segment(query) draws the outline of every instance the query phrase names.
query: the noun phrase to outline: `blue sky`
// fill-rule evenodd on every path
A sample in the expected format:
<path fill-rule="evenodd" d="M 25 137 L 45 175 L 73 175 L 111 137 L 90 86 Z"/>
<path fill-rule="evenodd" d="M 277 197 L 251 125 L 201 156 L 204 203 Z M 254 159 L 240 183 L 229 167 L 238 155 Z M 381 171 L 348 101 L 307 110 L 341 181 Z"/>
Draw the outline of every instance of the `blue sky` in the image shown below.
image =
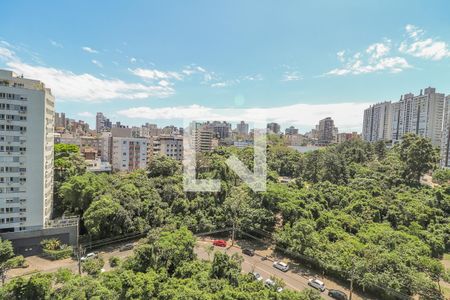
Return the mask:
<path fill-rule="evenodd" d="M 341 130 L 358 130 L 362 122 L 362 110 L 367 104 L 387 100 L 397 100 L 402 93 L 415 92 L 430 85 L 445 93 L 450 93 L 450 2 L 446 1 L 242 1 L 179 1 L 58 1 L 47 2 L 11 1 L 3 3 L 0 24 L 0 67 L 13 70 L 26 76 L 44 81 L 53 91 L 57 99 L 57 110 L 65 112 L 72 118 L 88 120 L 93 126 L 93 115 L 98 111 L 131 126 L 149 121 L 161 124 L 178 123 L 173 119 L 187 115 L 197 107 L 216 108 L 277 108 L 276 120 L 285 125 L 293 124 L 307 131 L 321 117 L 332 116 Z"/>

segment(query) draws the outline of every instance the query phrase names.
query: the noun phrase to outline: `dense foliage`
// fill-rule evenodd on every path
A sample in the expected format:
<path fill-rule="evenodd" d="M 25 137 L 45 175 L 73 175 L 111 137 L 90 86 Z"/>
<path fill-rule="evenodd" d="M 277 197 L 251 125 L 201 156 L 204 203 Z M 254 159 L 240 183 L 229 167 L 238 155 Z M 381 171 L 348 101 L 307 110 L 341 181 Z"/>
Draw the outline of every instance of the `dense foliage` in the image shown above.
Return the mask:
<path fill-rule="evenodd" d="M 387 298 L 401 295 L 419 295 L 425 299 L 440 299 L 439 281 L 446 278 L 445 271 L 438 259 L 450 249 L 449 237 L 450 187 L 447 183 L 433 188 L 420 185 L 420 176 L 434 168 L 438 156 L 428 140 L 412 135 L 407 135 L 404 142 L 389 149 L 381 142 L 371 144 L 354 140 L 302 154 L 285 146 L 275 137 L 271 137 L 268 149 L 268 190 L 262 193 L 252 193 L 227 166 L 225 160 L 234 154 L 252 169 L 253 149 L 222 148 L 198 156 L 197 173 L 198 178 L 212 178 L 220 180 L 222 189 L 216 193 L 187 193 L 183 191 L 181 165 L 168 157 L 158 157 L 149 164 L 148 172 L 140 171 L 129 174 L 98 175 L 81 171 L 71 172 L 56 190 L 58 206 L 63 212 L 82 215 L 82 228 L 93 240 L 168 226 L 180 227 L 185 226 L 194 233 L 229 227 L 233 223 L 245 230 L 261 230 L 270 233 L 278 249 L 309 263 L 332 275 L 346 280 L 352 276 L 356 285 Z M 163 267 L 171 276 L 179 268 L 173 257 L 164 257 L 164 262 L 146 261 L 156 272 Z M 151 259 L 148 254 L 158 250 L 156 244 L 136 255 L 139 260 Z M 289 184 L 278 183 L 279 175 L 293 178 Z M 232 271 L 226 271 L 228 280 L 234 276 Z M 154 273 L 152 278 L 163 275 Z M 143 272 L 142 268 L 133 271 Z M 181 258 L 189 260 L 191 256 Z"/>
<path fill-rule="evenodd" d="M 52 274 L 37 274 L 27 278 L 22 277 L 9 282 L 0 290 L 0 298 L 13 300 L 28 299 L 102 299 L 108 300 L 121 299 L 158 299 L 162 300 L 185 299 L 207 300 L 232 299 L 250 300 L 255 299 L 288 300 L 320 300 L 318 293 L 310 289 L 300 293 L 286 290 L 280 293 L 264 287 L 262 282 L 253 281 L 250 276 L 241 274 L 240 260 L 237 256 L 231 257 L 220 252 L 215 253 L 213 263 L 197 260 L 194 254 L 195 237 L 184 227 L 177 230 L 172 228 L 153 231 L 149 234 L 147 241 L 139 246 L 135 251 L 134 255 L 113 271 L 103 273 L 99 272 L 104 262 L 99 259 L 88 260 L 83 265 L 83 270 L 87 272 L 90 276 L 79 276 L 66 269 L 61 269 L 57 272 Z"/>

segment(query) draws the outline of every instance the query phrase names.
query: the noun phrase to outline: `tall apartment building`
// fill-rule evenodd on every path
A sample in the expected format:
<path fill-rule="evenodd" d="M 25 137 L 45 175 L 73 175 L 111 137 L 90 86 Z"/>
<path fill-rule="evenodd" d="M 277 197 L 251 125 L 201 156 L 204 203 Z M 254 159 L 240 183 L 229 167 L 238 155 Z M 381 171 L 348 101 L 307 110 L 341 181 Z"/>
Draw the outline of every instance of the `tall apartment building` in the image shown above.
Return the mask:
<path fill-rule="evenodd" d="M 369 107 L 369 108 L 364 111 L 363 128 L 362 132 L 364 140 L 370 142 L 382 140 L 386 141 L 391 140 L 392 136 L 392 107 L 391 102 L 382 102 L 384 103 L 379 103 Z"/>
<path fill-rule="evenodd" d="M 96 117 L 96 130 L 97 132 L 108 131 L 112 128 L 112 124 L 110 120 L 101 112 L 97 112 Z"/>
<path fill-rule="evenodd" d="M 406 94 L 402 96 L 399 102 L 392 103 L 386 102 L 374 105 L 365 110 L 363 124 L 363 139 L 367 141 L 390 140 L 394 143 L 399 142 L 406 133 L 413 133 L 423 137 L 429 138 L 434 146 L 441 146 L 441 142 L 444 113 L 445 95 L 441 93 L 436 93 L 436 89 L 431 87 L 421 90 L 420 94 L 416 96 L 411 93 Z"/>
<path fill-rule="evenodd" d="M 267 129 L 268 133 L 272 133 L 276 134 L 280 133 L 280 129 L 281 129 L 280 125 L 277 123 L 271 122 L 273 123 L 268 123 L 267 125 Z"/>
<path fill-rule="evenodd" d="M 245 121 L 242 121 L 236 125 L 236 130 L 239 135 L 247 136 L 249 133 L 249 124 L 244 122 Z"/>
<path fill-rule="evenodd" d="M 333 143 L 335 140 L 335 130 L 334 121 L 330 116 L 326 118 L 319 121 L 318 132 L 318 145 L 324 146 Z"/>
<path fill-rule="evenodd" d="M 51 216 L 53 203 L 53 153 L 54 139 L 53 135 L 55 114 L 54 109 L 54 98 L 50 90 L 40 81 L 22 78 L 10 71 L 0 70 L 0 221 L 0 232 L 12 232 L 44 229 Z"/>
<path fill-rule="evenodd" d="M 444 118 L 442 135 L 441 150 L 441 166 L 443 167 L 450 168 L 450 96 L 449 94 L 446 98 L 444 109 Z"/>
<path fill-rule="evenodd" d="M 428 87 L 417 96 L 410 93 L 405 95 L 400 99 L 399 103 L 394 106 L 392 110 L 393 115 L 392 128 L 392 138 L 393 142 L 399 142 L 405 133 L 414 133 L 420 136 L 429 138 L 434 146 L 440 146 L 441 144 L 442 127 L 443 123 L 444 111 L 445 95 L 441 93 L 436 93 L 435 88 Z"/>
<path fill-rule="evenodd" d="M 147 165 L 148 138 L 119 137 L 114 137 L 113 135 L 112 140 L 111 162 L 113 171 L 121 171 L 130 172 L 139 169 L 145 169 Z"/>

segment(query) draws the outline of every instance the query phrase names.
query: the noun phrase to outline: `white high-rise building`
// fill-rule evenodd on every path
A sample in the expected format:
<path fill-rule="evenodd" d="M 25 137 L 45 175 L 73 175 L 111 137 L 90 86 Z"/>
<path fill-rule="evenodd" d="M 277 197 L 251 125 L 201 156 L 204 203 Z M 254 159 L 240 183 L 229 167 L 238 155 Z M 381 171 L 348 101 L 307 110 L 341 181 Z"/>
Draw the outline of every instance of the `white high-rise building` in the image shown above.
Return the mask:
<path fill-rule="evenodd" d="M 363 140 L 371 142 L 376 141 L 383 140 L 387 141 L 391 139 L 391 135 L 392 107 L 391 102 L 382 102 L 384 103 L 379 103 L 369 107 L 369 108 L 364 111 L 363 130 L 362 132 L 363 136 Z"/>
<path fill-rule="evenodd" d="M 120 137 L 116 137 L 112 136 L 112 151 L 111 155 L 112 163 L 112 167 L 114 171 L 121 171 L 130 172 L 139 169 L 145 169 L 147 165 L 147 154 L 149 143 L 147 138 Z"/>
<path fill-rule="evenodd" d="M 446 98 L 444 110 L 445 111 L 444 116 L 444 124 L 442 133 L 441 152 L 441 166 L 443 167 L 450 168 L 450 95 L 446 97 Z"/>
<path fill-rule="evenodd" d="M 399 142 L 405 133 L 413 133 L 423 137 L 429 138 L 434 146 L 440 146 L 443 126 L 444 109 L 445 95 L 441 93 L 436 93 L 435 88 L 429 87 L 416 96 L 410 93 L 403 96 L 402 97 L 398 104 L 394 105 L 392 111 L 392 138 L 393 142 Z"/>
<path fill-rule="evenodd" d="M 436 93 L 435 88 L 428 87 L 415 97 L 411 92 L 402 96 L 399 102 L 390 103 L 390 102 L 379 103 L 366 109 L 364 113 L 363 128 L 363 139 L 367 141 L 375 141 L 380 140 L 391 141 L 395 143 L 400 141 L 406 133 L 413 133 L 423 137 L 429 138 L 434 147 L 441 146 L 443 125 L 444 111 L 445 95 L 441 93 Z"/>
<path fill-rule="evenodd" d="M 51 216 L 53 203 L 53 154 L 54 138 L 53 134 L 54 124 L 54 99 L 50 90 L 40 81 L 23 78 L 10 71 L 0 70 L 0 232 L 11 232 L 44 229 Z"/>

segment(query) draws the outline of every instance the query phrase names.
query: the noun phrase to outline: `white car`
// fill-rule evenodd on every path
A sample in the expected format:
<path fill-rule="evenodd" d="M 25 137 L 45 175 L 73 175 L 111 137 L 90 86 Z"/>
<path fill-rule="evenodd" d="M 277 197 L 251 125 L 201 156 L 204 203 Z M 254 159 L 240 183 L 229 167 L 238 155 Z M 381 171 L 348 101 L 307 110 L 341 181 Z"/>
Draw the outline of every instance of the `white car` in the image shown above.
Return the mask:
<path fill-rule="evenodd" d="M 325 284 L 321 281 L 320 280 L 311 278 L 308 282 L 308 285 L 322 292 L 326 291 L 325 290 Z"/>
<path fill-rule="evenodd" d="M 281 287 L 277 287 L 276 286 L 276 284 L 273 280 L 269 279 L 268 278 L 265 282 L 265 286 L 269 288 L 275 288 L 275 286 L 276 288 L 277 293 L 278 292 L 282 292 L 283 290 L 283 288 Z"/>
<path fill-rule="evenodd" d="M 273 267 L 280 270 L 284 272 L 286 272 L 290 269 L 289 268 L 288 264 L 287 264 L 283 262 L 274 262 L 273 265 Z"/>
<path fill-rule="evenodd" d="M 81 257 L 80 261 L 81 259 L 81 261 L 85 261 L 92 258 L 96 258 L 97 256 L 97 254 L 92 252 L 90 253 L 89 253 L 85 256 Z"/>
<path fill-rule="evenodd" d="M 248 273 L 257 281 L 262 281 L 263 279 L 263 278 L 259 273 L 255 272 L 250 272 L 252 273 Z"/>

